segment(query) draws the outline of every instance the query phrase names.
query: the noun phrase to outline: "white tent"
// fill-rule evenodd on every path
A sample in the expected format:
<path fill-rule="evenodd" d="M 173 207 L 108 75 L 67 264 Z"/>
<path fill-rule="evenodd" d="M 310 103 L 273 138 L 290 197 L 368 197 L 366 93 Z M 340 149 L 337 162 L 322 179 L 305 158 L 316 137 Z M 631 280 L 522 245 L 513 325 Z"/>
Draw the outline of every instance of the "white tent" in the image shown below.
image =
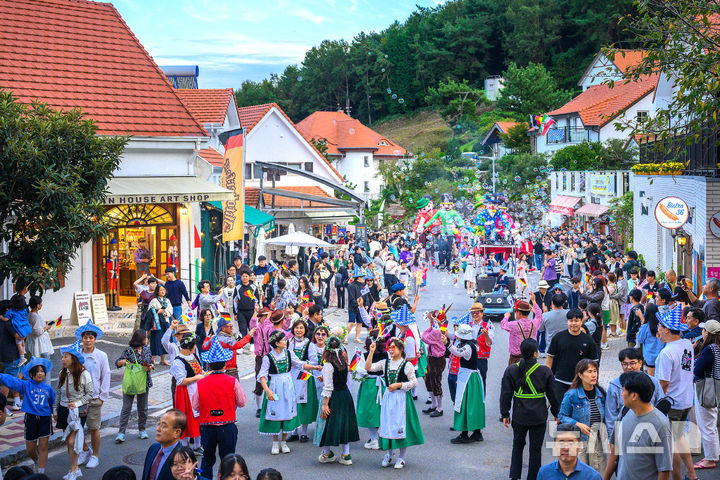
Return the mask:
<path fill-rule="evenodd" d="M 265 229 L 261 227 L 256 238 L 256 247 L 255 258 L 261 256 L 266 256 L 266 250 L 265 246 L 266 240 L 265 238 L 266 234 Z"/>
<path fill-rule="evenodd" d="M 334 245 L 312 236 L 303 232 L 297 231 L 298 232 L 288 233 L 288 234 L 266 240 L 267 244 L 298 247 L 302 246 L 307 247 L 313 247 L 333 248 Z"/>

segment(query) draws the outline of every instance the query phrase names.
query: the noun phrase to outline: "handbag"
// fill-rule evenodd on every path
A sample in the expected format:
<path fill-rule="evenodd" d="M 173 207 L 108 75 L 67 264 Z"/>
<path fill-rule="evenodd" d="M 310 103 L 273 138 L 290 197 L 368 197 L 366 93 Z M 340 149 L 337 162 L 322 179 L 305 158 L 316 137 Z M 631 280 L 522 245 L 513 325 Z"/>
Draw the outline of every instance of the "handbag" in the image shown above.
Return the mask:
<path fill-rule="evenodd" d="M 716 379 L 711 377 L 701 379 L 695 383 L 695 387 L 697 398 L 701 406 L 705 408 L 715 408 L 720 407 L 720 379 Z"/>
<path fill-rule="evenodd" d="M 122 390 L 125 395 L 138 395 L 146 393 L 147 389 L 147 372 L 143 366 L 138 361 L 134 349 L 132 351 L 135 358 L 135 362 L 126 363 L 122 384 Z"/>

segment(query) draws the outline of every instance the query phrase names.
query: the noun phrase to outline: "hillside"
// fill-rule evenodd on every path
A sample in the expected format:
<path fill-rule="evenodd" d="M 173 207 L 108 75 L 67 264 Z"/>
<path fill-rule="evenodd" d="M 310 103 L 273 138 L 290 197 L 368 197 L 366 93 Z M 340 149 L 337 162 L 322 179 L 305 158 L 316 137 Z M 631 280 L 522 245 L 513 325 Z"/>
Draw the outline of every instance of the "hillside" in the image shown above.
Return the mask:
<path fill-rule="evenodd" d="M 423 110 L 415 113 L 395 117 L 375 123 L 371 127 L 380 134 L 405 148 L 411 152 L 424 151 L 429 151 L 436 147 L 444 147 L 451 136 L 451 130 L 436 110 Z"/>

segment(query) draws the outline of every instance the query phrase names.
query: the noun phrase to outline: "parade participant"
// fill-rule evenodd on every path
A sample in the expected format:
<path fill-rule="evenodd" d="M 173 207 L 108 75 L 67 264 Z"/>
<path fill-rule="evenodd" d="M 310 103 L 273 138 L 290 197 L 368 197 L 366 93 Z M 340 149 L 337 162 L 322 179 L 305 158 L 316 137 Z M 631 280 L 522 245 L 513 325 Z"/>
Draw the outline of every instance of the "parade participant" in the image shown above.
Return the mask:
<path fill-rule="evenodd" d="M 193 410 L 191 400 L 197 391 L 197 382 L 205 377 L 196 354 L 197 347 L 194 334 L 187 331 L 179 341 L 180 349 L 171 363 L 170 371 L 176 386 L 173 395 L 173 404 L 175 408 L 183 412 L 187 417 L 187 424 L 181 438 L 185 440 L 194 449 L 197 454 L 202 454 L 199 418 L 199 411 Z"/>
<path fill-rule="evenodd" d="M 75 330 L 75 338 L 81 341 L 83 355 L 85 359 L 84 367 L 90 373 L 93 384 L 93 397 L 88 404 L 86 424 L 90 434 L 91 448 L 88 447 L 86 438 L 83 447 L 83 451 L 79 456 L 79 465 L 86 464 L 87 468 L 95 468 L 99 465 L 100 430 L 102 414 L 101 412 L 102 406 L 108 399 L 109 395 L 111 375 L 108 358 L 106 353 L 96 348 L 96 341 L 103 336 L 103 331 L 90 320 L 86 324 Z"/>
<path fill-rule="evenodd" d="M 575 368 L 579 361 L 585 359 L 598 360 L 598 353 L 593 338 L 582 330 L 583 322 L 583 313 L 578 309 L 570 309 L 567 314 L 568 329 L 555 335 L 548 349 L 546 364 L 553 371 L 558 398 L 563 398 L 565 394 L 576 375 Z"/>
<path fill-rule="evenodd" d="M 24 421 L 24 435 L 27 454 L 34 461 L 36 473 L 44 473 L 47 462 L 49 438 L 52 434 L 52 415 L 55 402 L 55 392 L 44 380 L 52 372 L 52 365 L 48 359 L 34 357 L 22 367 L 22 374 L 25 380 L 21 380 L 12 375 L 0 374 L 0 384 L 22 394 L 23 398 L 21 409 L 25 414 Z M 2 410 L 4 415 L 4 404 Z"/>
<path fill-rule="evenodd" d="M 487 390 L 486 387 L 488 366 L 489 358 L 494 338 L 494 327 L 492 322 L 484 320 L 483 316 L 484 312 L 484 306 L 477 302 L 472 304 L 470 309 L 471 325 L 474 335 L 478 343 L 478 370 L 483 380 L 484 394 Z"/>
<path fill-rule="evenodd" d="M 5 317 L 11 322 L 14 332 L 16 347 L 21 360 L 20 365 L 24 362 L 25 348 L 25 338 L 32 333 L 32 328 L 29 322 L 29 314 L 24 295 L 16 294 L 11 297 L 9 310 L 5 313 Z"/>
<path fill-rule="evenodd" d="M 391 316 L 393 323 L 396 327 L 397 331 L 396 333 L 399 339 L 403 341 L 405 350 L 405 360 L 413 365 L 416 370 L 416 378 L 418 370 L 420 354 L 419 345 L 419 340 L 410 326 L 416 323 L 414 316 L 406 304 L 399 309 L 392 312 Z M 412 394 L 414 399 L 416 399 L 415 391 L 413 386 Z"/>
<path fill-rule="evenodd" d="M 209 338 L 215 335 L 215 327 L 213 324 L 213 315 L 211 310 L 206 309 L 201 311 L 200 312 L 195 331 L 197 345 L 201 348 L 206 338 Z"/>
<path fill-rule="evenodd" d="M 155 291 L 155 295 L 148 305 L 148 312 L 143 323 L 142 328 L 148 331 L 150 336 L 150 348 L 154 362 L 156 356 L 160 356 L 160 364 L 169 366 L 169 362 L 165 358 L 166 353 L 161 342 L 162 337 L 169 326 L 170 321 L 172 321 L 172 307 L 166 296 L 167 291 L 164 285 L 159 285 Z"/>
<path fill-rule="evenodd" d="M 629 348 L 634 348 L 639 339 L 638 340 L 639 331 L 643 322 L 645 310 L 641 302 L 642 294 L 641 290 L 635 288 L 629 291 L 628 297 L 630 301 L 629 305 L 630 307 L 626 316 L 626 322 L 627 326 L 626 335 L 626 341 Z M 652 305 L 653 309 L 657 312 L 657 307 L 653 304 L 648 303 L 648 307 Z M 654 369 L 654 356 L 652 362 Z M 644 355 L 648 361 L 648 357 Z"/>
<path fill-rule="evenodd" d="M 182 320 L 182 303 L 183 297 L 189 305 L 190 301 L 187 289 L 183 281 L 179 280 L 176 276 L 177 270 L 175 266 L 168 266 L 165 270 L 166 279 L 165 286 L 167 290 L 167 297 L 172 306 L 172 315 L 173 319 L 180 321 Z"/>
<path fill-rule="evenodd" d="M 535 480 L 541 464 L 542 445 L 546 429 L 549 401 L 551 414 L 557 419 L 560 403 L 555 393 L 553 373 L 548 367 L 538 364 L 539 348 L 535 339 L 526 339 L 521 344 L 522 359 L 517 363 L 507 367 L 501 381 L 500 405 L 502 422 L 506 428 L 513 426 L 513 445 L 509 478 L 520 479 L 522 475 L 522 461 L 526 435 L 529 441 L 529 456 L 527 480 Z M 512 417 L 509 413 L 512 405 Z"/>
<path fill-rule="evenodd" d="M 250 329 L 246 335 L 241 340 L 236 340 L 232 331 L 233 328 L 230 320 L 226 318 L 220 318 L 217 323 L 218 333 L 216 336 L 206 338 L 202 345 L 202 350 L 206 351 L 210 349 L 213 341 L 216 340 L 220 342 L 222 347 L 232 352 L 232 357 L 226 362 L 225 369 L 225 373 L 239 379 L 237 364 L 237 356 L 236 351 L 241 349 L 250 342 L 255 331 L 254 329 Z"/>
<path fill-rule="evenodd" d="M 48 332 L 52 325 L 47 323 L 40 314 L 42 307 L 42 297 L 38 296 L 32 296 L 29 302 L 30 312 L 28 316 L 28 321 L 32 328 L 32 332 L 26 337 L 26 345 L 27 350 L 32 356 L 50 359 L 54 351 Z M 50 374 L 45 377 L 46 383 L 50 384 Z"/>
<path fill-rule="evenodd" d="M 437 315 L 439 311 L 433 311 L 428 313 L 427 317 L 431 323 L 422 335 L 422 340 L 428 347 L 429 352 L 427 370 L 425 378 L 426 389 L 430 395 L 431 406 L 421 412 L 435 418 L 443 415 L 442 398 L 442 374 L 444 370 L 446 361 L 445 358 L 447 340 L 447 334 L 438 323 Z"/>
<path fill-rule="evenodd" d="M 259 433 L 273 435 L 271 454 L 290 453 L 290 448 L 286 445 L 287 433 L 297 428 L 297 407 L 295 389 L 291 371 L 293 367 L 308 371 L 319 370 L 323 367 L 310 365 L 299 360 L 295 354 L 287 349 L 287 342 L 285 333 L 281 330 L 276 330 L 270 334 L 268 342 L 271 349 L 263 358 L 260 370 L 257 377 L 265 393 L 262 404 L 260 415 Z M 280 435 L 282 441 L 279 443 Z"/>
<path fill-rule="evenodd" d="M 417 384 L 414 367 L 405 358 L 405 347 L 402 340 L 393 337 L 388 340 L 386 348 L 389 357 L 376 363 L 372 362 L 377 346 L 376 342 L 370 343 L 365 365 L 366 372 L 382 372 L 385 389 L 382 399 L 380 425 L 378 433 L 380 438 L 379 445 L 386 453 L 381 464 L 384 468 L 393 464 L 394 450 L 398 449 L 398 455 L 393 468 L 400 469 L 404 468 L 406 449 L 411 446 L 423 444 L 425 440 L 423 435 L 415 406 L 410 392 Z"/>
<path fill-rule="evenodd" d="M 466 292 L 471 299 L 476 297 L 475 287 L 476 277 L 476 267 L 475 258 L 473 254 L 469 254 L 466 259 L 467 264 L 464 272 L 463 279 L 465 283 Z"/>
<path fill-rule="evenodd" d="M 304 380 L 297 377 L 302 372 L 302 368 L 294 367 L 292 371 L 296 397 L 297 409 L 297 421 L 299 426 L 292 434 L 287 437 L 287 442 L 300 441 L 302 444 L 308 441 L 307 431 L 308 425 L 316 420 L 318 412 L 318 397 L 314 375 Z M 304 320 L 300 319 L 293 322 L 290 329 L 293 334 L 288 341 L 288 350 L 292 351 L 298 359 L 304 362 L 310 363 L 309 350 L 311 343 L 307 336 L 308 332 L 307 325 Z"/>
<path fill-rule="evenodd" d="M 114 364 L 119 368 L 127 368 L 124 377 L 140 377 L 137 383 L 133 382 L 123 383 L 123 402 L 120 419 L 118 436 L 114 439 L 117 444 L 125 441 L 125 434 L 131 413 L 133 401 L 137 396 L 138 431 L 140 439 L 147 439 L 148 435 L 145 430 L 147 419 L 149 390 L 152 386 L 151 370 L 155 368 L 152 360 L 152 356 L 147 345 L 147 334 L 145 330 L 139 329 L 133 332 L 128 345 Z M 142 388 L 143 371 L 144 372 L 145 382 L 145 389 Z"/>
<path fill-rule="evenodd" d="M 459 368 L 457 380 L 457 391 L 454 403 L 453 429 L 462 433 L 450 441 L 454 444 L 461 444 L 484 440 L 481 430 L 485 427 L 485 410 L 482 380 L 477 369 L 477 341 L 472 328 L 468 325 L 462 323 L 455 332 L 456 341 L 448 345 L 449 351 L 459 358 Z M 473 431 L 472 435 L 468 436 L 469 431 Z"/>
<path fill-rule="evenodd" d="M 264 356 L 271 350 L 268 342 L 270 334 L 277 329 L 282 329 L 282 324 L 284 317 L 282 314 L 277 314 L 273 317 L 276 323 L 273 323 L 269 318 L 272 312 L 270 309 L 257 305 L 255 308 L 255 315 L 251 318 L 249 326 L 252 328 L 256 328 L 254 336 L 255 372 L 256 380 L 255 387 L 253 391 L 256 403 L 256 418 L 260 418 L 260 412 L 262 404 L 263 389 L 257 377 L 259 373 Z"/>
<path fill-rule="evenodd" d="M 216 458 L 216 449 L 221 458 L 235 451 L 238 432 L 236 424 L 236 408 L 244 407 L 246 398 L 237 378 L 224 374 L 225 363 L 233 357 L 233 351 L 223 348 L 221 342 L 216 338 L 209 350 L 201 354 L 202 361 L 206 363 L 210 370 L 207 376 L 197 381 L 197 388 L 191 397 L 192 410 L 199 412 L 200 433 L 203 452 L 202 471 L 211 476 Z"/>
<path fill-rule="evenodd" d="M 598 361 L 589 359 L 582 359 L 577 364 L 573 381 L 563 398 L 558 416 L 559 422 L 577 425 L 581 432 L 581 440 L 585 443 L 579 455 L 579 459 L 599 472 L 605 471 L 606 459 L 603 448 L 607 440 L 604 421 L 606 398 L 606 391 L 598 385 Z"/>
<path fill-rule="evenodd" d="M 605 410 L 605 422 L 607 430 L 607 436 L 611 441 L 611 449 L 616 422 L 623 408 L 622 390 L 621 375 L 610 381 L 607 391 L 607 400 Z M 642 356 L 638 350 L 633 348 L 626 348 L 619 352 L 618 357 L 623 372 L 642 372 L 643 361 Z M 663 396 L 663 392 L 658 380 L 654 377 L 650 377 L 655 388 L 652 397 L 652 404 L 656 404 Z"/>
<path fill-rule="evenodd" d="M 172 366 L 174 360 L 180 351 L 179 344 L 185 333 L 190 333 L 190 330 L 186 324 L 179 324 L 178 320 L 174 319 L 169 327 L 163 335 L 161 340 L 163 347 L 168 354 L 170 366 Z M 174 401 L 176 386 L 175 376 L 171 380 L 171 394 Z M 171 342 L 171 337 L 175 337 L 175 342 Z M 193 341 L 195 341 L 195 337 L 193 335 Z"/>
<path fill-rule="evenodd" d="M 320 414 L 320 419 L 317 424 L 314 441 L 315 445 L 322 447 L 322 451 L 318 459 L 320 463 L 332 463 L 337 459 L 342 465 L 351 465 L 350 443 L 359 441 L 359 436 L 355 409 L 352 396 L 347 386 L 349 370 L 349 362 L 340 338 L 331 335 L 327 341 L 323 356 L 322 376 L 325 381 L 322 391 L 322 397 L 323 401 Z M 342 455 L 338 459 L 329 447 L 338 446 L 342 447 Z"/>
<path fill-rule="evenodd" d="M 396 311 L 401 309 L 403 305 L 407 306 L 411 313 L 415 313 L 419 300 L 419 294 L 415 296 L 412 308 L 405 297 L 406 286 L 401 283 L 396 283 L 390 287 L 391 295 L 387 302 L 391 311 Z"/>
<path fill-rule="evenodd" d="M 75 480 L 82 476 L 78 463 L 78 455 L 82 450 L 82 445 L 76 445 L 75 441 L 78 435 L 82 435 L 82 429 L 87 418 L 83 413 L 93 396 L 94 389 L 90 373 L 83 366 L 85 359 L 77 342 L 69 347 L 61 348 L 62 355 L 61 359 L 62 365 L 55 394 L 54 409 L 57 429 L 63 431 L 69 458 L 70 470 L 63 480 Z"/>
<path fill-rule="evenodd" d="M 362 291 L 365 285 L 364 279 L 365 277 L 365 273 L 363 269 L 356 265 L 354 269 L 352 283 L 351 281 L 347 288 L 348 300 L 348 325 L 349 333 L 351 333 L 354 327 L 356 330 L 356 338 L 358 338 L 362 328 L 362 322 L 359 310 L 358 299 L 362 298 Z"/>
<path fill-rule="evenodd" d="M 541 324 L 543 314 L 534 296 L 529 296 L 533 307 L 525 301 L 520 300 L 514 305 L 515 320 L 510 322 L 510 312 L 506 312 L 501 322 L 501 328 L 509 333 L 509 355 L 508 365 L 518 362 L 521 358 L 519 345 L 522 341 L 528 338 L 532 338 L 537 340 L 538 331 Z M 534 313 L 534 317 L 530 320 L 529 316 L 531 309 Z"/>
<path fill-rule="evenodd" d="M 322 356 L 324 351 L 326 341 L 330 334 L 326 325 L 318 325 L 314 331 L 312 337 L 312 341 L 308 349 L 308 363 L 315 366 L 323 366 Z M 320 370 L 314 370 L 312 373 L 315 378 L 317 398 L 319 403 L 324 380 Z"/>
<path fill-rule="evenodd" d="M 228 317 L 228 315 L 233 327 L 232 331 L 235 335 L 240 331 L 234 314 L 234 296 L 236 284 L 235 281 L 235 275 L 226 275 L 224 285 L 219 292 L 223 297 L 220 303 L 219 309 L 221 316 Z"/>
<path fill-rule="evenodd" d="M 363 445 L 367 449 L 375 450 L 379 449 L 378 436 L 378 429 L 380 426 L 381 402 L 382 394 L 384 390 L 381 373 L 375 372 L 365 372 L 367 373 L 364 377 L 360 379 L 360 386 L 358 390 L 356 406 L 358 428 L 368 428 L 369 440 Z M 365 360 L 369 358 L 374 363 L 384 360 L 387 356 L 384 347 L 385 337 L 379 338 L 379 329 L 374 329 L 369 332 L 365 342 L 363 355 Z M 377 342 L 376 348 L 374 354 L 370 355 L 370 345 Z"/>
<path fill-rule="evenodd" d="M 240 282 L 236 286 L 234 294 L 234 307 L 235 316 L 241 336 L 246 334 L 256 306 L 259 302 L 259 297 L 255 295 L 256 290 L 255 285 L 251 283 L 250 278 L 251 278 L 249 269 L 246 267 L 241 269 L 239 273 L 240 277 Z"/>

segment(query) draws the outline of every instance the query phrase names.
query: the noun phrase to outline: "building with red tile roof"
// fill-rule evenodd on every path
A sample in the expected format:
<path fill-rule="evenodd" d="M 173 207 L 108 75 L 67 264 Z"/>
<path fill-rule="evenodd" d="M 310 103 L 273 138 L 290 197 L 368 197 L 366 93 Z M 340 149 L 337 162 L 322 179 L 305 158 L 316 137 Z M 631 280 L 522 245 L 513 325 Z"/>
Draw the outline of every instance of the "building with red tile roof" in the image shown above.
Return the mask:
<path fill-rule="evenodd" d="M 234 95 L 232 87 L 224 89 L 176 89 L 175 91 L 180 98 L 197 121 L 203 124 L 223 124 L 234 104 Z"/>
<path fill-rule="evenodd" d="M 630 67 L 638 65 L 648 52 L 643 50 L 614 49 L 614 60 L 610 60 L 602 51 L 598 52 L 581 77 L 578 84 L 584 90 L 593 85 L 598 85 L 610 80 L 616 81 L 622 79 L 622 74 L 626 73 Z"/>
<path fill-rule="evenodd" d="M 378 166 L 381 161 L 396 161 L 406 156 L 408 152 L 404 148 L 383 136 L 341 111 L 317 111 L 312 114 L 297 124 L 298 129 L 306 139 L 316 141 L 324 141 L 327 146 L 327 154 L 333 158 L 334 165 L 341 174 L 356 184 L 355 192 L 364 195 L 369 199 L 377 197 L 382 189 L 381 180 L 378 176 Z"/>
<path fill-rule="evenodd" d="M 523 122 L 505 121 L 499 121 L 495 123 L 486 136 L 483 141 L 483 145 L 490 146 L 493 150 L 493 155 L 495 158 L 499 158 L 508 153 L 513 153 L 506 149 L 502 138 L 502 134 L 507 134 L 512 127 L 519 125 L 524 125 L 526 129 L 529 125 Z"/>

